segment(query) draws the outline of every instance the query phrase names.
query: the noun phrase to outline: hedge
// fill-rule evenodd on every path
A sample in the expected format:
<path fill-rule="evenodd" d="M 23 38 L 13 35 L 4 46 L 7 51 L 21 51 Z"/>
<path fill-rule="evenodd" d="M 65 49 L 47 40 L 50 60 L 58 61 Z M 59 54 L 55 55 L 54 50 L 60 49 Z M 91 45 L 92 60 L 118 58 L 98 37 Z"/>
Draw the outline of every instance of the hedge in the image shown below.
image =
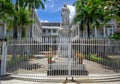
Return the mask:
<path fill-rule="evenodd" d="M 111 61 L 112 60 L 107 60 L 103 58 L 98 57 L 94 54 L 88 54 L 90 55 L 85 55 L 85 59 L 89 59 L 88 60 L 96 62 L 100 64 L 106 65 L 112 67 L 112 66 L 117 67 L 117 64 Z"/>
<path fill-rule="evenodd" d="M 9 67 L 15 64 L 17 64 L 24 61 L 27 61 L 28 57 L 26 56 L 21 56 L 14 59 L 15 60 L 7 61 L 7 67 Z"/>

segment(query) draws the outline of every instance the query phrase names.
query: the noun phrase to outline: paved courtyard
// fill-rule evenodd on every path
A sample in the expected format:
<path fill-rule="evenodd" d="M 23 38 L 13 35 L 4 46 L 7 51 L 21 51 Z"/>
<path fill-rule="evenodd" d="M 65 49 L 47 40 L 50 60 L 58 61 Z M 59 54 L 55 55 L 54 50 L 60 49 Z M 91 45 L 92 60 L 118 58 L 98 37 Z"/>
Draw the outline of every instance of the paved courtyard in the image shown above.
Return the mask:
<path fill-rule="evenodd" d="M 29 59 L 29 61 L 24 62 L 14 66 L 14 67 L 8 70 L 8 72 L 12 73 L 25 74 L 47 74 L 48 65 L 47 58 L 48 57 L 41 57 L 40 55 L 36 55 L 39 57 L 36 57 Z M 114 70 L 102 65 L 92 61 L 86 60 L 82 61 L 84 62 L 86 70 L 90 73 L 88 74 L 115 74 L 120 72 L 120 70 L 118 71 L 114 71 Z M 64 58 L 61 59 L 61 58 L 60 58 L 55 61 L 61 63 L 65 64 L 65 60 L 67 64 L 67 60 Z"/>

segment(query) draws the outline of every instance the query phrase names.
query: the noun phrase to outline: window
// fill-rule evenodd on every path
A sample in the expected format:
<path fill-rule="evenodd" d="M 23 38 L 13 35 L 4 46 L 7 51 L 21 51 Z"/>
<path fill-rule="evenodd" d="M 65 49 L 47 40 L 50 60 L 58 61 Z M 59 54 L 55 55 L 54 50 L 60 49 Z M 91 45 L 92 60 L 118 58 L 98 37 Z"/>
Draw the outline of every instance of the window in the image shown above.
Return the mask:
<path fill-rule="evenodd" d="M 47 30 L 43 29 L 43 33 L 46 33 L 46 31 Z"/>
<path fill-rule="evenodd" d="M 49 28 L 48 33 L 51 33 L 51 30 Z"/>
<path fill-rule="evenodd" d="M 53 28 L 53 33 L 56 33 L 58 31 L 54 29 Z"/>
<path fill-rule="evenodd" d="M 114 28 L 107 28 L 108 37 L 109 36 L 110 36 L 114 34 Z"/>

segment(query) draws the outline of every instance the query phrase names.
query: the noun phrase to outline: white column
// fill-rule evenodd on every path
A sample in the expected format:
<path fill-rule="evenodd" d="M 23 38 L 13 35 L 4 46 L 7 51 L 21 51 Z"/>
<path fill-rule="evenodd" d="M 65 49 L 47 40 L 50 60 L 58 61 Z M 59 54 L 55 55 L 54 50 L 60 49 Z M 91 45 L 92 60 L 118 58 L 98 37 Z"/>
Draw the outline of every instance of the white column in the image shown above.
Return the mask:
<path fill-rule="evenodd" d="M 30 38 L 33 38 L 33 28 L 34 28 L 33 24 L 31 24 L 31 27 L 30 34 L 31 32 L 30 36 L 31 34 Z"/>
<path fill-rule="evenodd" d="M 117 30 L 117 23 L 114 19 L 114 27 L 116 33 Z"/>
<path fill-rule="evenodd" d="M 103 30 L 104 38 L 106 38 L 106 29 L 104 25 Z"/>
<path fill-rule="evenodd" d="M 2 49 L 2 53 L 1 66 L 1 75 L 5 75 L 6 73 L 6 63 L 7 59 L 6 61 L 7 55 L 7 49 L 6 42 L 3 42 Z"/>
<path fill-rule="evenodd" d="M 112 24 L 112 34 L 113 36 L 115 29 L 114 31 L 114 26 Z"/>
<path fill-rule="evenodd" d="M 97 38 L 97 34 L 98 34 L 96 26 L 95 27 L 95 38 Z"/>
<path fill-rule="evenodd" d="M 78 39 L 80 37 L 80 33 L 79 28 L 78 26 Z"/>
<path fill-rule="evenodd" d="M 71 75 L 71 67 L 72 63 L 71 52 L 71 43 L 69 43 L 68 46 L 68 57 L 69 55 L 68 60 L 69 58 L 68 63 L 68 77 L 72 76 Z"/>

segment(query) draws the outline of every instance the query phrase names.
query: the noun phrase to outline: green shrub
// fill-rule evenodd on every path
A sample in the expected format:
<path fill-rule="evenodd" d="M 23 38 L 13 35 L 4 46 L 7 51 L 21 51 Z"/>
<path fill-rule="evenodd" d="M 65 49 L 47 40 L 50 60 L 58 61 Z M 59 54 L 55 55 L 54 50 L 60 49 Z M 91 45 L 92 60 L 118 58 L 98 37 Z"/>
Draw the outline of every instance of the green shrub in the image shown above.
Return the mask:
<path fill-rule="evenodd" d="M 114 35 L 110 38 L 116 40 L 120 40 L 120 33 L 117 33 L 113 34 Z"/>
<path fill-rule="evenodd" d="M 13 60 L 9 61 L 7 61 L 7 67 L 9 67 L 15 64 L 19 63 L 23 61 L 27 61 L 28 57 L 27 59 L 27 56 L 21 56 Z"/>
<path fill-rule="evenodd" d="M 109 66 L 113 65 L 111 66 L 116 66 L 116 63 L 113 63 L 112 61 L 104 59 L 104 58 L 97 57 L 97 55 L 93 54 L 88 54 L 90 55 L 85 55 L 85 58 L 92 61 L 105 65 Z"/>

